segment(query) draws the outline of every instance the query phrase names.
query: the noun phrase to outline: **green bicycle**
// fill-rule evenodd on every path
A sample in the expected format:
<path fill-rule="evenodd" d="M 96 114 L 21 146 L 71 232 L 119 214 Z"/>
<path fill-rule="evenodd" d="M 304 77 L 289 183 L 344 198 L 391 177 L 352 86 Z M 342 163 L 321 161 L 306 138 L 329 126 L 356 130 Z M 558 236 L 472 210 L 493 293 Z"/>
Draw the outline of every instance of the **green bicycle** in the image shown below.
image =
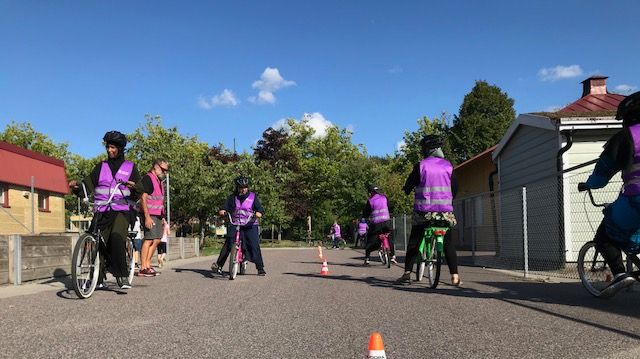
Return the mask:
<path fill-rule="evenodd" d="M 430 288 L 434 289 L 438 286 L 441 271 L 442 259 L 444 252 L 444 238 L 449 229 L 448 222 L 438 221 L 425 229 L 423 237 L 418 247 L 419 251 L 418 257 L 416 263 L 416 280 L 421 281 L 426 271 L 429 282 Z"/>

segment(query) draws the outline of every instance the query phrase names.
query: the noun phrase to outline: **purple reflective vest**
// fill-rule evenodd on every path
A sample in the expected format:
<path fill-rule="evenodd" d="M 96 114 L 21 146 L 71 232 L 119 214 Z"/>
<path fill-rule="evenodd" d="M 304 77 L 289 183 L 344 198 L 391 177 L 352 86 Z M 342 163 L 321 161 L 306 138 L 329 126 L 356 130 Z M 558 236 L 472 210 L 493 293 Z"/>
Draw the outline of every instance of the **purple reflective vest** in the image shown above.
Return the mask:
<path fill-rule="evenodd" d="M 236 195 L 235 199 L 235 209 L 233 214 L 233 218 L 234 222 L 243 224 L 247 224 L 252 215 L 254 214 L 253 205 L 255 198 L 255 193 L 250 192 L 247 197 L 242 203 Z M 258 221 L 253 221 L 253 225 L 258 225 Z"/>
<path fill-rule="evenodd" d="M 335 223 L 332 228 L 333 229 L 333 233 L 336 238 L 341 238 L 341 230 L 339 224 Z"/>
<path fill-rule="evenodd" d="M 640 124 L 636 124 L 629 127 L 634 147 L 634 156 L 632 164 L 623 170 L 622 175 L 624 183 L 623 196 L 635 196 L 640 194 Z"/>
<path fill-rule="evenodd" d="M 427 157 L 420 162 L 420 185 L 415 188 L 414 206 L 414 210 L 420 212 L 453 212 L 452 200 L 453 196 L 451 190 L 451 179 L 453 168 L 452 164 L 448 160 L 436 157 Z"/>
<path fill-rule="evenodd" d="M 360 222 L 358 225 L 358 233 L 359 235 L 363 235 L 367 233 L 367 229 L 368 229 L 367 223 L 363 222 Z"/>
<path fill-rule="evenodd" d="M 370 217 L 370 222 L 374 224 L 384 222 L 390 219 L 390 216 L 388 208 L 387 199 L 384 195 L 379 194 L 375 194 L 368 200 L 372 210 Z"/>
<path fill-rule="evenodd" d="M 155 174 L 149 171 L 148 175 L 153 185 L 153 190 L 152 194 L 147 196 L 147 208 L 150 215 L 161 216 L 164 212 L 164 189 L 159 180 Z"/>
<path fill-rule="evenodd" d="M 98 183 L 94 190 L 94 212 L 121 211 L 129 211 L 130 205 L 128 199 L 131 194 L 129 189 L 123 184 L 118 184 L 117 181 L 124 182 L 129 181 L 134 165 L 132 161 L 124 161 L 114 177 L 107 161 L 103 161 L 100 172 Z M 113 194 L 111 204 L 107 203 L 112 192 Z"/>

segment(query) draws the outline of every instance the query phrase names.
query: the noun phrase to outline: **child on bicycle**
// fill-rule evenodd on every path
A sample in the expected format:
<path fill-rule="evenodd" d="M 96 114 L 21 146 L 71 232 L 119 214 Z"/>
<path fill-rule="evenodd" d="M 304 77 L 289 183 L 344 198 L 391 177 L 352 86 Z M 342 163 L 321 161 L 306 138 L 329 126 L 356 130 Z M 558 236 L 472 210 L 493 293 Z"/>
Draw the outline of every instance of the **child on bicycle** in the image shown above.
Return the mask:
<path fill-rule="evenodd" d="M 259 276 L 266 276 L 259 242 L 258 223 L 257 219 L 262 217 L 263 209 L 256 193 L 249 192 L 249 185 L 250 181 L 248 177 L 241 176 L 234 179 L 235 191 L 226 200 L 223 207 L 219 212 L 219 216 L 225 216 L 227 212 L 232 214 L 234 221 L 244 222 L 252 216 L 251 220 L 245 225 L 240 227 L 240 234 L 242 237 L 243 249 L 249 261 L 255 264 Z M 212 263 L 211 268 L 213 272 L 220 274 L 233 245 L 235 240 L 236 232 L 236 225 L 229 224 L 227 228 L 227 236 L 217 260 Z"/>
<path fill-rule="evenodd" d="M 361 218 L 359 221 L 357 228 L 357 237 L 355 245 L 357 248 L 360 243 L 361 243 L 366 246 L 366 237 L 369 227 L 367 223 L 365 218 Z"/>
<path fill-rule="evenodd" d="M 384 233 L 389 233 L 388 240 L 391 252 L 391 262 L 397 263 L 395 256 L 395 248 L 392 233 L 392 226 L 387 197 L 380 193 L 380 189 L 374 185 L 368 185 L 369 198 L 363 210 L 363 217 L 369 218 L 370 225 L 367 234 L 367 240 L 365 246 L 365 253 L 364 266 L 370 265 L 370 252 L 380 249 L 381 243 L 377 235 Z"/>
<path fill-rule="evenodd" d="M 337 220 L 335 220 L 331 228 L 330 233 L 330 234 L 332 238 L 332 249 L 339 248 L 339 243 L 341 239 L 341 228 L 339 224 L 338 225 Z"/>
<path fill-rule="evenodd" d="M 457 182 L 453 174 L 453 165 L 445 159 L 441 148 L 443 141 L 442 137 L 437 135 L 427 135 L 420 141 L 421 149 L 424 159 L 414 166 L 413 170 L 408 177 L 403 188 L 404 192 L 408 195 L 415 187 L 414 204 L 414 212 L 412 218 L 412 225 L 406 253 L 405 266 L 405 273 L 398 279 L 399 283 L 410 284 L 412 268 L 419 251 L 418 247 L 425 230 L 436 221 L 449 223 L 450 228 L 457 223 L 453 211 L 452 202 L 457 190 Z M 454 286 L 459 286 L 461 282 L 458 272 L 456 251 L 451 239 L 451 231 L 448 231 L 444 239 L 444 252 L 451 276 L 451 281 Z"/>
<path fill-rule="evenodd" d="M 578 183 L 578 190 L 596 189 L 604 187 L 617 172 L 622 171 L 623 189 L 617 199 L 604 209 L 604 217 L 595 234 L 596 247 L 610 267 L 614 277 L 612 282 L 600 293 L 604 296 L 612 296 L 620 290 L 633 284 L 636 280 L 626 273 L 622 258 L 621 249 L 634 253 L 640 252 L 640 98 L 640 91 L 630 95 L 620 102 L 617 110 L 616 119 L 623 121 L 623 129 L 617 133 L 605 144 L 604 149 L 586 183 Z"/>

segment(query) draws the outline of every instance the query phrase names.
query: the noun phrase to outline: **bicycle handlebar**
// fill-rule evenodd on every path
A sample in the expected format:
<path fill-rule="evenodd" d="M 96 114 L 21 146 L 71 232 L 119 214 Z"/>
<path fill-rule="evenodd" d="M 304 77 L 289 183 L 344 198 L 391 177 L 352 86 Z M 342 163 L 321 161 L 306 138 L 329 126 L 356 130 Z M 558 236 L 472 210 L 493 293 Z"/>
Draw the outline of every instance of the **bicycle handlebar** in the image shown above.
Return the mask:
<path fill-rule="evenodd" d="M 591 202 L 593 206 L 598 207 L 605 207 L 609 204 L 607 203 L 596 203 L 593 196 L 592 191 L 591 189 L 588 189 L 586 190 L 589 196 Z"/>
<path fill-rule="evenodd" d="M 235 226 L 241 226 L 246 225 L 253 219 L 254 215 L 253 213 L 248 217 L 246 222 L 245 223 L 237 222 L 234 223 L 234 222 L 230 213 L 227 210 L 226 214 L 228 218 L 229 223 L 230 223 Z"/>

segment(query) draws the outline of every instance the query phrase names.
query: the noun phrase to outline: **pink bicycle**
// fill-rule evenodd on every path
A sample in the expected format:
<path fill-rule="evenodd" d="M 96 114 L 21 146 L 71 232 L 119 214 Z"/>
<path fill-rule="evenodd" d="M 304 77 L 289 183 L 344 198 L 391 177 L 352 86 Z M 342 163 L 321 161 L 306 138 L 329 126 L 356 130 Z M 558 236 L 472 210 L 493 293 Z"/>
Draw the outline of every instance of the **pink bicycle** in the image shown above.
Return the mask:
<path fill-rule="evenodd" d="M 239 221 L 234 222 L 231 215 L 227 213 L 230 223 L 236 227 L 235 241 L 231 248 L 230 254 L 229 269 L 229 279 L 234 280 L 239 272 L 239 274 L 244 275 L 246 272 L 247 260 L 246 260 L 244 252 L 242 248 L 242 243 L 240 233 L 240 227 L 245 225 L 249 223 L 253 217 L 253 215 L 249 216 L 245 222 L 243 223 Z"/>
<path fill-rule="evenodd" d="M 378 251 L 380 259 L 383 265 L 386 265 L 389 269 L 391 266 L 391 251 L 390 247 L 389 240 L 390 233 L 379 233 L 378 238 L 381 243 L 379 251 Z"/>

